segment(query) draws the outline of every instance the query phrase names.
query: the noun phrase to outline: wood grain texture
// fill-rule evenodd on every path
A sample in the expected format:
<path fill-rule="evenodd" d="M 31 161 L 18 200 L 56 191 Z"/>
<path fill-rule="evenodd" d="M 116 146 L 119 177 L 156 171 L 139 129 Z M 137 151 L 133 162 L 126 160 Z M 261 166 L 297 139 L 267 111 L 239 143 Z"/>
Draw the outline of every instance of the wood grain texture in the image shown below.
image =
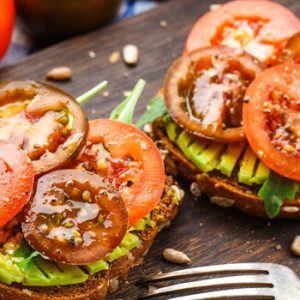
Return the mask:
<path fill-rule="evenodd" d="M 77 96 L 104 79 L 109 80 L 109 97 L 99 96 L 89 102 L 85 107 L 90 118 L 107 117 L 109 113 L 123 97 L 123 91 L 131 89 L 139 78 L 143 78 L 148 82 L 137 110 L 138 115 L 144 110 L 147 102 L 161 86 L 165 71 L 171 63 L 182 51 L 185 39 L 192 25 L 198 17 L 208 10 L 211 1 L 205 0 L 172 0 L 147 13 L 78 38 L 72 39 L 53 46 L 31 56 L 18 64 L 4 67 L 0 72 L 0 80 L 25 79 L 43 80 L 48 70 L 55 66 L 68 65 L 74 70 L 74 77 L 71 82 L 58 84 L 73 95 Z M 291 243 L 295 235 L 300 233 L 299 221 L 287 220 L 268 220 L 251 217 L 233 209 L 223 209 L 211 204 L 205 197 L 196 200 L 187 192 L 183 206 L 178 217 L 172 227 L 161 233 L 148 254 L 143 265 L 133 270 L 130 274 L 128 281 L 121 290 L 108 297 L 108 299 L 134 299 L 145 290 L 132 284 L 144 274 L 154 274 L 158 272 L 179 269 L 179 267 L 162 261 L 162 252 L 164 248 L 171 247 L 183 251 L 189 255 L 193 261 L 192 266 L 236 262 L 275 262 L 287 265 L 292 268 L 300 274 L 300 259 L 292 256 L 289 249 Z M 136 67 L 130 69 L 121 62 L 111 65 L 108 61 L 109 56 L 113 51 L 120 50 L 128 43 L 136 44 L 141 52 L 140 61 Z M 280 2 L 288 7 L 300 17 L 300 1 L 286 0 Z M 167 28 L 160 28 L 160 20 L 166 20 L 168 24 Z M 89 58 L 88 51 L 95 51 L 96 58 Z M 125 71 L 129 73 L 129 77 L 124 76 Z M 182 183 L 188 192 L 189 187 Z"/>

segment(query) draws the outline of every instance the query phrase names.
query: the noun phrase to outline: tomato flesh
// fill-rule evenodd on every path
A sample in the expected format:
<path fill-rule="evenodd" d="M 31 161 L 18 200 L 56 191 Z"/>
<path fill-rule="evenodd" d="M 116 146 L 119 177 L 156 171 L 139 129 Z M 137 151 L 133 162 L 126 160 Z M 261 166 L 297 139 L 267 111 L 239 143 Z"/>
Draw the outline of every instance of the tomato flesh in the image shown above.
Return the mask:
<path fill-rule="evenodd" d="M 43 176 L 38 180 L 35 194 L 27 209 L 22 227 L 25 238 L 32 247 L 53 260 L 69 264 L 84 265 L 102 259 L 116 247 L 122 240 L 127 230 L 127 213 L 126 208 L 117 190 L 105 180 L 97 175 L 83 170 L 66 169 L 55 171 Z"/>
<path fill-rule="evenodd" d="M 299 90 L 300 76 L 300 65 L 292 64 L 284 64 L 270 68 L 265 71 L 251 84 L 246 93 L 246 97 L 249 101 L 244 104 L 243 118 L 246 136 L 252 148 L 264 163 L 272 169 L 282 175 L 291 179 L 300 180 L 300 94 Z"/>
<path fill-rule="evenodd" d="M 1 0 L 0 5 L 0 33 L 1 31 L 0 38 L 0 58 L 2 58 L 6 52 L 9 45 L 13 28 L 15 16 L 15 8 L 14 1 L 12 0 Z"/>
<path fill-rule="evenodd" d="M 290 38 L 285 47 L 282 53 L 281 60 L 281 62 L 290 63 L 300 63 L 300 32 L 298 32 Z"/>
<path fill-rule="evenodd" d="M 177 124 L 198 137 L 214 140 L 221 142 L 234 142 L 244 140 L 244 135 L 242 123 L 242 117 L 243 97 L 250 82 L 263 70 L 263 66 L 253 57 L 247 53 L 237 49 L 226 47 L 214 46 L 196 50 L 189 54 L 178 59 L 171 67 L 168 71 L 165 79 L 164 90 L 164 97 L 170 114 Z"/>
<path fill-rule="evenodd" d="M 70 96 L 64 92 L 46 84 L 28 81 L 14 81 L 0 84 L 0 98 L 1 102 L 0 111 L 0 138 L 16 145 L 22 149 L 29 157 L 32 161 L 37 175 L 39 175 L 64 166 L 78 153 L 84 141 L 86 130 L 86 116 L 79 104 Z"/>
<path fill-rule="evenodd" d="M 152 140 L 142 132 L 135 127 L 122 122 L 104 119 L 89 121 L 89 131 L 86 145 L 81 153 L 77 167 L 86 169 L 95 172 L 108 179 L 119 191 L 128 209 L 129 223 L 131 225 L 149 213 L 159 203 L 164 187 L 164 167 L 160 152 Z"/>
<path fill-rule="evenodd" d="M 199 19 L 190 33 L 185 46 L 185 54 L 197 49 L 211 45 L 223 45 L 242 49 L 256 57 L 268 65 L 272 65 L 276 64 L 284 46 L 289 38 L 300 29 L 300 22 L 296 16 L 284 7 L 271 1 L 260 1 L 247 0 L 243 1 L 234 1 L 226 3 L 218 8 L 214 11 L 209 12 Z"/>
<path fill-rule="evenodd" d="M 33 189 L 34 179 L 34 168 L 29 158 L 19 149 L 15 146 L 7 143 L 4 141 L 0 140 L 0 216 L 0 226 L 4 225 L 13 218 L 14 218 L 27 202 L 30 198 Z"/>

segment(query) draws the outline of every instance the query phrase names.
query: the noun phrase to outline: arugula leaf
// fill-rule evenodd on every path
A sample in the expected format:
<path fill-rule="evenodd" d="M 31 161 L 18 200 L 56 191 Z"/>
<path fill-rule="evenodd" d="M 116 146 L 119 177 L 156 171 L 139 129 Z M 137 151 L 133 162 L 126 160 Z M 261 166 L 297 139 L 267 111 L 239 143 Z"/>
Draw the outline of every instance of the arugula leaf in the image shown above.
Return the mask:
<path fill-rule="evenodd" d="M 294 200 L 297 192 L 297 187 L 296 183 L 292 180 L 284 177 L 272 171 L 271 170 L 269 177 L 260 189 L 258 195 L 263 199 L 266 211 L 269 217 L 273 218 L 277 216 L 284 200 Z"/>
<path fill-rule="evenodd" d="M 104 81 L 102 82 L 93 88 L 82 95 L 76 98 L 77 102 L 82 105 L 83 104 L 89 100 L 101 91 L 106 87 L 108 83 L 107 81 Z"/>
<path fill-rule="evenodd" d="M 147 109 L 142 115 L 135 125 L 139 128 L 140 128 L 147 123 L 150 123 L 156 119 L 160 117 L 165 115 L 167 112 L 167 108 L 165 104 L 163 96 L 160 95 L 155 97 L 150 100 L 148 106 L 147 104 Z"/>
<path fill-rule="evenodd" d="M 39 252 L 35 251 L 33 252 L 32 252 L 30 256 L 26 258 L 21 261 L 16 263 L 18 266 L 19 267 L 24 270 L 28 269 L 29 266 L 34 262 L 34 258 L 38 256 L 42 256 Z"/>
<path fill-rule="evenodd" d="M 31 247 L 28 244 L 25 239 L 22 239 L 20 245 L 16 251 L 14 252 L 14 256 L 16 257 L 20 257 L 25 258 L 29 256 L 30 256 L 33 251 Z"/>
<path fill-rule="evenodd" d="M 15 251 L 14 256 L 17 257 L 23 258 L 24 259 L 20 261 L 15 263 L 22 269 L 25 270 L 34 262 L 35 257 L 40 256 L 44 257 L 42 254 L 37 251 L 35 251 L 29 246 L 27 242 L 23 239 L 21 242 L 20 247 Z"/>
<path fill-rule="evenodd" d="M 142 79 L 140 79 L 135 86 L 131 94 L 113 110 L 110 116 L 110 119 L 115 120 L 122 121 L 131 125 L 133 117 L 134 109 L 139 98 L 144 88 L 146 82 Z"/>

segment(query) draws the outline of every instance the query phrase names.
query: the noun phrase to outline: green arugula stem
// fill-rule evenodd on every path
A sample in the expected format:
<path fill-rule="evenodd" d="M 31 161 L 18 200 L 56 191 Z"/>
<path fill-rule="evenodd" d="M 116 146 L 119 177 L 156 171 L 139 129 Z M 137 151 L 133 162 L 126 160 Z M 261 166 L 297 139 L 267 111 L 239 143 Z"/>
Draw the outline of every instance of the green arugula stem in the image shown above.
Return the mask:
<path fill-rule="evenodd" d="M 146 83 L 143 79 L 140 79 L 135 86 L 130 95 L 113 110 L 110 116 L 110 119 L 115 120 L 121 121 L 130 124 L 132 124 L 133 116 L 135 107 L 138 100 L 143 90 Z"/>
<path fill-rule="evenodd" d="M 104 89 L 107 86 L 108 82 L 106 81 L 104 81 L 102 82 L 90 90 L 80 96 L 76 98 L 77 102 L 81 105 L 88 101 L 89 100 Z"/>
<path fill-rule="evenodd" d="M 147 110 L 145 111 L 137 122 L 136 125 L 139 129 L 140 128 L 147 123 L 150 123 L 154 121 L 154 120 L 167 114 L 168 111 L 164 101 L 164 97 L 160 95 L 155 97 L 150 100 L 147 106 Z"/>

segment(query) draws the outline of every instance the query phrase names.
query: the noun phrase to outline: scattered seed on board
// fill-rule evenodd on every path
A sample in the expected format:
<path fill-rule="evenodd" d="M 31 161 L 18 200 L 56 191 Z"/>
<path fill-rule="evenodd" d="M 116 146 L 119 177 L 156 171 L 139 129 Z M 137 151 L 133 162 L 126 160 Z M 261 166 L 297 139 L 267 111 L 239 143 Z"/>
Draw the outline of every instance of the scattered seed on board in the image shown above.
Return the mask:
<path fill-rule="evenodd" d="M 91 50 L 91 51 L 88 52 L 90 58 L 95 58 L 96 56 L 95 52 Z"/>
<path fill-rule="evenodd" d="M 190 186 L 190 192 L 191 192 L 193 196 L 198 197 L 200 197 L 202 193 L 200 189 L 199 184 L 196 182 L 192 182 Z"/>
<path fill-rule="evenodd" d="M 300 235 L 297 235 L 294 239 L 291 245 L 291 249 L 292 253 L 296 256 L 299 256 L 300 258 Z"/>
<path fill-rule="evenodd" d="M 52 69 L 46 74 L 46 78 L 51 80 L 60 81 L 66 81 L 71 80 L 73 73 L 71 68 L 63 66 L 59 67 L 57 67 Z"/>
<path fill-rule="evenodd" d="M 276 250 L 282 250 L 282 246 L 279 244 L 278 243 L 275 247 Z"/>
<path fill-rule="evenodd" d="M 161 20 L 160 23 L 160 27 L 163 28 L 167 27 L 168 25 L 167 21 L 163 20 Z"/>
<path fill-rule="evenodd" d="M 175 263 L 180 264 L 184 264 L 191 263 L 191 259 L 184 253 L 171 248 L 166 248 L 163 252 L 163 256 L 165 260 Z"/>
<path fill-rule="evenodd" d="M 129 90 L 125 90 L 127 91 L 123 91 L 123 96 L 126 97 L 130 96 L 132 92 Z"/>
<path fill-rule="evenodd" d="M 235 204 L 235 200 L 233 199 L 228 198 L 224 197 L 217 196 L 213 196 L 210 198 L 210 202 L 215 204 L 221 207 L 227 208 L 233 206 Z"/>
<path fill-rule="evenodd" d="M 110 96 L 109 95 L 109 90 L 108 92 L 107 90 L 103 92 L 103 96 L 106 97 Z"/>
<path fill-rule="evenodd" d="M 133 65 L 137 64 L 137 63 L 139 59 L 139 50 L 137 46 L 131 44 L 127 44 L 123 49 L 123 59 L 125 63 L 129 65 Z"/>
<path fill-rule="evenodd" d="M 112 64 L 116 64 L 120 59 L 121 55 L 119 51 L 116 51 L 112 53 L 111 54 L 109 57 L 109 62 Z"/>

